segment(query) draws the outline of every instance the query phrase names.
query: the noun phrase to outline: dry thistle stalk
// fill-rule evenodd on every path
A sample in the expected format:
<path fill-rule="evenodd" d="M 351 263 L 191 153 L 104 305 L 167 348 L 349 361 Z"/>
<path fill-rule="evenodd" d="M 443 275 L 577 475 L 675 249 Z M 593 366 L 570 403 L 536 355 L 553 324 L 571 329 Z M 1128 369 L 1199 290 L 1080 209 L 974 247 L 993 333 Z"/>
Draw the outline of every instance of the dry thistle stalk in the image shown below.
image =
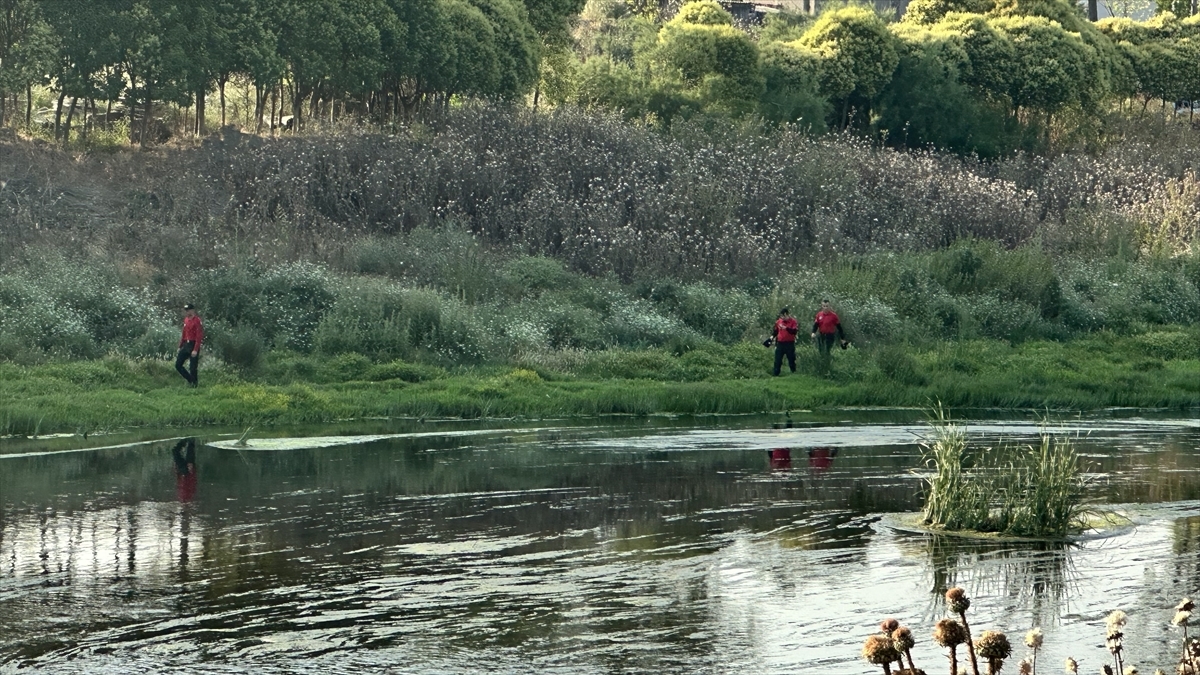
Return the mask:
<path fill-rule="evenodd" d="M 1036 668 L 1037 654 L 1044 641 L 1044 637 L 1040 628 L 1036 627 L 1026 633 L 1025 638 L 1025 645 L 1033 651 L 1029 664 L 1029 671 L 1031 675 L 1036 673 Z"/>
<path fill-rule="evenodd" d="M 868 637 L 863 644 L 862 653 L 864 659 L 873 664 L 882 666 L 885 675 L 891 675 L 891 663 L 898 660 L 900 656 L 893 646 L 893 642 L 889 637 L 876 634 Z"/>
<path fill-rule="evenodd" d="M 907 659 L 909 671 L 916 671 L 911 654 L 911 650 L 915 645 L 915 641 L 909 628 L 903 626 L 899 626 L 893 630 L 891 636 L 895 649 L 903 655 Z"/>
<path fill-rule="evenodd" d="M 948 590 L 945 595 L 949 612 L 958 614 L 965 633 L 965 642 L 970 660 L 973 675 L 979 675 L 979 672 L 975 648 L 972 641 L 969 625 L 965 613 L 970 606 L 970 599 L 965 595 L 965 590 L 960 587 L 955 587 Z"/>
<path fill-rule="evenodd" d="M 975 642 L 974 647 L 977 654 L 988 661 L 988 675 L 997 675 L 1000 671 L 1004 660 L 1011 656 L 1012 647 L 1004 632 L 987 630 Z"/>
<path fill-rule="evenodd" d="M 950 675 L 958 675 L 957 652 L 957 646 L 965 642 L 968 638 L 964 627 L 953 619 L 942 619 L 936 624 L 932 636 L 935 642 L 941 646 L 949 648 Z"/>
<path fill-rule="evenodd" d="M 1106 617 L 1106 646 L 1109 652 L 1113 655 L 1116 667 L 1114 672 L 1123 673 L 1122 657 L 1123 649 L 1123 629 L 1127 622 L 1126 614 L 1120 610 L 1115 610 Z"/>

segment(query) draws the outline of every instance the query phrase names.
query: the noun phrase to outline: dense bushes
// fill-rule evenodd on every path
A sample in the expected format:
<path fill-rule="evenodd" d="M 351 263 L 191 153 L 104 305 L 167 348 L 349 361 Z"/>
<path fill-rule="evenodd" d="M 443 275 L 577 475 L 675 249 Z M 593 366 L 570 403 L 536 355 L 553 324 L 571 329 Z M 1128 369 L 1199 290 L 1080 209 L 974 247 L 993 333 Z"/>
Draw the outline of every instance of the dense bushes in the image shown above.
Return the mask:
<path fill-rule="evenodd" d="M 93 357 L 113 352 L 135 356 L 166 356 L 174 349 L 178 329 L 162 301 L 188 299 L 200 306 L 208 327 L 208 352 L 247 372 L 260 373 L 275 352 L 326 358 L 353 353 L 368 363 L 424 363 L 447 367 L 493 363 L 529 363 L 586 374 L 629 375 L 660 367 L 673 372 L 708 353 L 706 344 L 746 345 L 755 355 L 779 307 L 789 304 L 804 322 L 822 298 L 832 297 L 850 337 L 860 348 L 881 349 L 877 360 L 883 373 L 900 383 L 920 383 L 920 368 L 901 356 L 903 343 L 982 338 L 1018 343 L 1036 339 L 1062 339 L 1102 330 L 1138 335 L 1155 326 L 1200 326 L 1200 295 L 1194 258 L 1125 260 L 1053 259 L 1032 245 L 1007 251 L 991 241 L 963 239 L 946 249 L 925 253 L 879 253 L 848 257 L 783 274 L 770 287 L 751 282 L 743 287 L 666 279 L 621 284 L 616 279 L 590 278 L 565 269 L 558 261 L 497 251 L 489 254 L 494 282 L 467 300 L 454 274 L 419 285 L 404 277 L 368 276 L 311 264 L 261 265 L 247 262 L 200 272 L 159 289 L 129 290 L 101 263 L 83 262 L 69 266 L 54 256 L 0 273 L 0 358 L 29 361 L 55 357 Z M 454 251 L 443 237 L 421 232 L 373 244 L 455 260 L 480 245 L 462 238 Z M 1157 333 L 1143 350 L 1163 358 L 1185 358 L 1198 347 L 1193 329 Z M 572 364 L 573 355 L 648 349 L 683 357 L 682 366 L 632 362 L 618 357 L 610 366 L 589 356 L 585 367 Z M 60 273 L 46 276 L 41 271 L 56 264 Z"/>

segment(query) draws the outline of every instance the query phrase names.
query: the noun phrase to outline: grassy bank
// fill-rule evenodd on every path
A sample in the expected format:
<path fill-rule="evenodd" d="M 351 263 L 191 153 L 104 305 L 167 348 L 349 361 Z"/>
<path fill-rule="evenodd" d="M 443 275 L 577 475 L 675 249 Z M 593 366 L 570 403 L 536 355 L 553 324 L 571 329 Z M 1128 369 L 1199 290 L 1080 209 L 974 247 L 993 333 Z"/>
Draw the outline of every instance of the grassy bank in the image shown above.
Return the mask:
<path fill-rule="evenodd" d="M 745 342 L 730 346 L 712 344 L 680 354 L 658 349 L 577 354 L 575 360 L 445 369 L 396 361 L 377 363 L 353 354 L 327 359 L 284 353 L 271 353 L 259 373 L 250 377 L 215 358 L 204 365 L 201 389 L 186 389 L 166 361 L 119 358 L 28 365 L 0 364 L 0 421 L 6 434 L 24 434 L 107 429 L 141 425 L 282 424 L 377 416 L 531 417 L 663 413 L 746 413 L 835 406 L 925 406 L 936 400 L 953 407 L 996 407 L 1083 410 L 1117 406 L 1189 409 L 1200 407 L 1200 360 L 1191 331 L 1169 330 L 1130 336 L 1101 333 L 1068 342 L 1030 341 L 1014 346 L 991 340 L 946 342 L 923 348 L 852 349 L 836 354 L 828 372 L 812 350 L 802 350 L 798 374 L 769 377 L 769 351 Z"/>

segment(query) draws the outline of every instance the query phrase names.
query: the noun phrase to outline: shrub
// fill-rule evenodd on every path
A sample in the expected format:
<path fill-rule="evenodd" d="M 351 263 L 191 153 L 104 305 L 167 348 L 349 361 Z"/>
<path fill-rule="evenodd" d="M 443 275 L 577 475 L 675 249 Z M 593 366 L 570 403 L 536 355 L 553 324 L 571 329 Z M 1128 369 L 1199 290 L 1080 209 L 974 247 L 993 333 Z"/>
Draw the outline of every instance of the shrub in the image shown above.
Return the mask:
<path fill-rule="evenodd" d="M 365 378 L 370 381 L 400 380 L 407 382 L 420 382 L 437 379 L 446 376 L 445 370 L 435 367 L 416 364 L 397 360 L 375 365 L 366 371 Z"/>
<path fill-rule="evenodd" d="M 206 337 L 206 341 L 211 349 L 224 361 L 248 373 L 257 372 L 262 365 L 266 349 L 263 335 L 252 327 L 227 327 L 214 322 L 208 325 Z"/>
<path fill-rule="evenodd" d="M 908 386 L 924 386 L 927 381 L 920 363 L 910 354 L 901 348 L 892 346 L 881 349 L 876 353 L 875 360 L 881 372 L 890 379 L 900 384 Z"/>

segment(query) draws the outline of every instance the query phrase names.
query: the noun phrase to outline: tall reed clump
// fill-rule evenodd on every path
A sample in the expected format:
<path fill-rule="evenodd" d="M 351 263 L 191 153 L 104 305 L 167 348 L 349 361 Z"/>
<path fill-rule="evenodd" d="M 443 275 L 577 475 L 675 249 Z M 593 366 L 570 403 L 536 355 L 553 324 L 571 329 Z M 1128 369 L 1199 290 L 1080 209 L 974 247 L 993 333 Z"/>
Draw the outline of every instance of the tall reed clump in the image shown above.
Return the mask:
<path fill-rule="evenodd" d="M 923 445 L 926 464 L 934 471 L 926 480 L 927 492 L 922 521 L 927 525 L 950 530 L 970 530 L 1000 533 L 1013 536 L 1062 537 L 1084 526 L 1083 482 L 1078 456 L 1069 440 L 1044 432 L 1039 446 L 988 448 L 969 454 L 965 429 L 949 421 L 939 408 L 931 437 Z"/>

